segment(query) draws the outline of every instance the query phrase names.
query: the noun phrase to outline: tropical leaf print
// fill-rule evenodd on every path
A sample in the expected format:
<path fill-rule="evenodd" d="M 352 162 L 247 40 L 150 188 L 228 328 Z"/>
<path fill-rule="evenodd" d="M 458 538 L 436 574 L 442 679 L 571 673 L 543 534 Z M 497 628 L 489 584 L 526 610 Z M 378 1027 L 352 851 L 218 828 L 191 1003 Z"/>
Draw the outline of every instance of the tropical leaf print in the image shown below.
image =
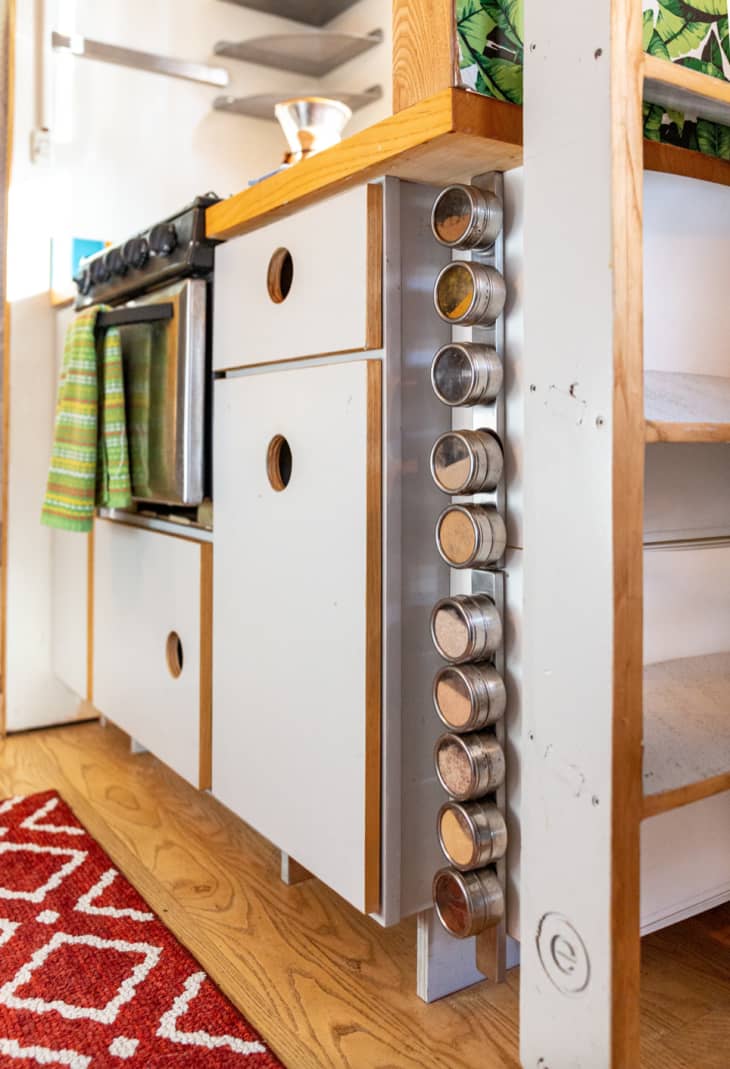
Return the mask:
<path fill-rule="evenodd" d="M 483 94 L 500 100 L 518 104 L 523 103 L 523 65 L 524 59 L 523 0 L 456 0 L 456 14 L 462 84 Z"/>
<path fill-rule="evenodd" d="M 714 77 L 730 80 L 730 52 L 728 0 L 644 0 L 643 39 L 645 51 Z M 730 127 L 647 104 L 644 108 L 644 133 L 647 138 L 691 149 L 724 159 L 730 159 Z"/>
<path fill-rule="evenodd" d="M 462 84 L 486 96 L 518 104 L 523 102 L 524 28 L 523 19 L 524 0 L 455 0 Z M 643 47 L 648 54 L 730 81 L 730 0 L 640 0 L 643 4 Z M 644 105 L 644 136 L 649 139 L 675 145 L 730 160 L 730 128 L 648 103 Z"/>

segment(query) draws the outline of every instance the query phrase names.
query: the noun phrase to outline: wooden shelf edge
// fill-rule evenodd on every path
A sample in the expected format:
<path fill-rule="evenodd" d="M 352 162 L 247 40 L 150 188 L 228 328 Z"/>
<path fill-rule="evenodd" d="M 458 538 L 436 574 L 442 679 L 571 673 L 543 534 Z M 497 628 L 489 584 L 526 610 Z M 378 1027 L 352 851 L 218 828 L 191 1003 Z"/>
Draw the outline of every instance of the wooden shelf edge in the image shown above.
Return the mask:
<path fill-rule="evenodd" d="M 679 422 L 645 421 L 645 440 L 647 444 L 666 443 L 707 444 L 717 444 L 730 443 L 730 423 L 689 423 Z"/>
<path fill-rule="evenodd" d="M 730 771 L 701 781 L 685 785 L 681 787 L 655 794 L 644 795 L 642 809 L 642 820 L 648 819 L 652 817 L 716 795 L 730 790 Z"/>
<path fill-rule="evenodd" d="M 646 100 L 681 109 L 686 106 L 696 109 L 707 118 L 719 122 L 730 122 L 730 82 L 694 70 L 682 64 L 645 54 L 643 62 Z"/>
<path fill-rule="evenodd" d="M 331 196 L 352 186 L 386 174 L 413 180 L 443 182 L 461 180 L 480 171 L 512 169 L 522 164 L 522 108 L 460 89 L 447 89 L 353 135 L 337 145 L 297 164 L 208 209 L 206 216 L 208 237 L 225 240 L 255 229 L 324 197 Z"/>
<path fill-rule="evenodd" d="M 700 152 L 655 141 L 644 140 L 644 164 L 645 170 L 676 175 L 699 180 L 730 186 L 730 162 Z"/>

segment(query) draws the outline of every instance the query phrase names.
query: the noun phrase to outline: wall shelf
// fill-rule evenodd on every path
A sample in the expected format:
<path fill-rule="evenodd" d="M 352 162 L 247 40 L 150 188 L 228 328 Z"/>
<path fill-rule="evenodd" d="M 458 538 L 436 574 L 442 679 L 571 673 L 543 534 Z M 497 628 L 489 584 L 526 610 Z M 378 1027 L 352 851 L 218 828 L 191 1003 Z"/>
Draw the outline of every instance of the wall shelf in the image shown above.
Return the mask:
<path fill-rule="evenodd" d="M 716 376 L 648 371 L 645 375 L 645 438 L 647 442 L 730 443 L 730 378 Z"/>
<path fill-rule="evenodd" d="M 717 653 L 704 656 L 685 658 L 646 666 L 644 670 L 644 753 L 643 766 L 644 800 L 643 817 L 648 817 L 730 789 L 730 653 Z"/>
<path fill-rule="evenodd" d="M 219 41 L 213 50 L 217 55 L 315 78 L 322 78 L 347 62 L 377 46 L 384 40 L 383 30 L 377 29 L 365 35 L 319 31 L 264 36 L 241 42 Z"/>
<path fill-rule="evenodd" d="M 51 45 L 54 51 L 70 54 L 76 57 L 90 59 L 206 85 L 225 87 L 229 84 L 229 75 L 226 69 L 205 64 L 113 45 L 77 35 L 69 36 L 53 31 L 51 37 Z"/>
<path fill-rule="evenodd" d="M 227 95 L 216 97 L 213 106 L 214 110 L 221 111 L 236 115 L 276 121 L 275 110 L 276 105 L 295 96 L 303 96 L 312 95 L 311 92 L 304 91 L 300 93 L 276 94 L 271 93 L 254 95 L 245 97 L 235 97 Z M 376 85 L 358 93 L 335 91 L 325 91 L 322 95 L 346 104 L 353 112 L 381 99 L 383 95 L 382 86 Z"/>
<path fill-rule="evenodd" d="M 646 170 L 677 175 L 689 178 L 730 186 L 730 162 L 704 153 L 673 145 L 650 140 L 644 140 L 644 165 Z"/>
<path fill-rule="evenodd" d="M 698 72 L 682 64 L 648 55 L 644 56 L 644 97 L 649 102 L 659 104 L 667 108 L 698 115 L 721 124 L 730 125 L 730 82 L 719 78 Z"/>
<path fill-rule="evenodd" d="M 342 13 L 352 7 L 356 0 L 227 0 L 239 6 L 268 14 L 272 14 L 295 21 L 314 26 L 323 26 Z"/>

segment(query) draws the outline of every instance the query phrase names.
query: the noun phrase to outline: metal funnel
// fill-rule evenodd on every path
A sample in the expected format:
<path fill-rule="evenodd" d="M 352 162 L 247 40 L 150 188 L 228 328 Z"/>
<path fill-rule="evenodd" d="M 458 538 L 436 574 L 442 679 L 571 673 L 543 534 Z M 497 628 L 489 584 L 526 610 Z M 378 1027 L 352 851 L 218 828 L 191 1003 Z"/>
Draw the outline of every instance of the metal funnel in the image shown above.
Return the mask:
<path fill-rule="evenodd" d="M 287 140 L 290 150 L 285 159 L 286 164 L 296 162 L 308 156 L 339 143 L 344 129 L 352 115 L 351 109 L 339 100 L 312 96 L 295 98 L 278 103 L 275 108 L 275 113 Z"/>

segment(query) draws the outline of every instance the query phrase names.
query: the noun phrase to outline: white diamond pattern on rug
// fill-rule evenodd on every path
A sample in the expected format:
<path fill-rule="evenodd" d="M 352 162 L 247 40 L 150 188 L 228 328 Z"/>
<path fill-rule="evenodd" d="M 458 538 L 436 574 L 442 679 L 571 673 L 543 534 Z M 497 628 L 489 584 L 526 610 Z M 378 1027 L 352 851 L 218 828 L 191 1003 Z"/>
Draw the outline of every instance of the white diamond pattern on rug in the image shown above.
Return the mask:
<path fill-rule="evenodd" d="M 42 1046 L 22 1047 L 16 1040 L 0 1038 L 0 1053 L 14 1060 L 30 1060 L 45 1066 L 61 1065 L 73 1069 L 86 1069 L 91 1063 L 91 1058 L 71 1050 L 53 1050 Z"/>
<path fill-rule="evenodd" d="M 112 884 L 119 874 L 114 868 L 110 868 L 102 876 L 94 886 L 80 898 L 74 908 L 77 911 L 92 915 L 109 917 L 117 919 L 128 918 L 142 922 L 151 922 L 155 920 L 155 914 L 144 912 L 131 908 L 118 908 L 110 906 L 95 907 L 92 903 L 103 894 Z"/>
<path fill-rule="evenodd" d="M 0 854 L 25 852 L 35 854 L 44 854 L 68 858 L 69 860 L 64 864 L 49 878 L 45 884 L 31 891 L 6 888 L 0 885 L 0 899 L 19 899 L 36 903 L 42 903 L 48 892 L 57 889 L 66 878 L 81 865 L 87 857 L 87 852 L 83 851 L 47 846 L 40 846 L 30 843 L 10 843 L 0 842 Z"/>
<path fill-rule="evenodd" d="M 0 918 L 0 948 L 11 939 L 16 930 L 20 927 L 20 923 Z"/>
<path fill-rule="evenodd" d="M 0 1003 L 10 1008 L 27 1010 L 38 1013 L 56 1012 L 68 1020 L 89 1019 L 105 1024 L 110 1024 L 115 1020 L 121 1007 L 133 999 L 137 988 L 156 965 L 161 953 L 161 948 L 145 943 L 130 943 L 123 940 L 106 940 L 93 935 L 71 935 L 58 931 L 47 944 L 34 953 L 28 962 L 22 966 L 14 978 L 0 988 Z M 101 951 L 108 950 L 144 956 L 144 961 L 135 965 L 130 973 L 121 984 L 114 998 L 101 1008 L 71 1005 L 60 999 L 49 1001 L 39 998 L 19 998 L 14 993 L 30 981 L 32 976 L 57 949 L 66 944 L 80 944 L 90 946 Z M 103 959 L 100 965 L 103 969 Z"/>
<path fill-rule="evenodd" d="M 206 977 L 205 972 L 199 972 L 192 975 L 186 980 L 183 991 L 175 1000 L 171 1008 L 162 1016 L 157 1036 L 182 1045 L 195 1046 L 211 1050 L 217 1048 L 227 1048 L 238 1054 L 247 1055 L 266 1052 L 266 1047 L 261 1043 L 241 1040 L 227 1035 L 214 1036 L 204 1031 L 190 1033 L 178 1030 L 177 1022 L 187 1011 L 190 1005 L 197 996 Z"/>
<path fill-rule="evenodd" d="M 0 803 L 0 815 L 8 812 L 24 799 L 20 796 L 14 796 Z M 0 837 L 5 836 L 8 832 L 8 828 L 0 825 Z"/>
<path fill-rule="evenodd" d="M 118 1058 L 123 1059 L 128 1059 L 133 1057 L 139 1044 L 139 1040 L 137 1039 L 118 1036 L 112 1042 L 109 1047 L 109 1053 Z"/>
<path fill-rule="evenodd" d="M 20 825 L 22 829 L 53 834 L 63 834 L 82 837 L 85 833 L 83 829 L 78 827 L 41 823 L 44 819 L 58 807 L 59 798 L 51 798 L 39 809 L 24 820 Z"/>

